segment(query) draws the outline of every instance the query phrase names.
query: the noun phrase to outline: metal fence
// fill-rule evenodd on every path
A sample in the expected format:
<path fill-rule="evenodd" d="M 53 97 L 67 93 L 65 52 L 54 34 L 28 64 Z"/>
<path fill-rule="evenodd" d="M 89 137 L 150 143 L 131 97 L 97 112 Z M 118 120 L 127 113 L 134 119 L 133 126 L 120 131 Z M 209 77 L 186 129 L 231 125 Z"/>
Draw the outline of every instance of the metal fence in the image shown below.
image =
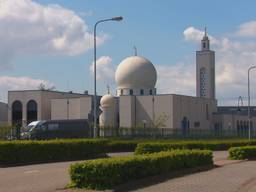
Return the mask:
<path fill-rule="evenodd" d="M 249 134 L 248 129 L 231 130 L 225 129 L 218 130 L 202 129 L 191 129 L 187 130 L 168 128 L 100 128 L 99 133 L 100 137 L 107 138 L 114 137 L 128 139 L 138 138 L 147 139 L 191 139 L 215 139 L 236 138 L 248 138 Z M 8 140 L 19 139 L 20 133 L 20 129 L 17 127 L 5 126 L 0 127 L 0 140 Z M 252 128 L 250 134 L 251 132 L 251 139 L 256 138 L 256 129 Z"/>
<path fill-rule="evenodd" d="M 165 138 L 186 139 L 201 139 L 214 138 L 218 139 L 227 138 L 248 138 L 249 134 L 249 133 L 248 129 L 240 130 L 228 130 L 224 129 L 220 130 L 200 129 L 193 129 L 187 130 L 185 131 L 181 129 L 161 128 L 118 128 L 114 129 L 108 128 L 103 128 L 101 129 L 100 130 L 100 136 L 103 137 L 109 137 L 130 138 Z M 256 138 L 256 130 L 252 129 L 251 132 L 251 138 Z"/>

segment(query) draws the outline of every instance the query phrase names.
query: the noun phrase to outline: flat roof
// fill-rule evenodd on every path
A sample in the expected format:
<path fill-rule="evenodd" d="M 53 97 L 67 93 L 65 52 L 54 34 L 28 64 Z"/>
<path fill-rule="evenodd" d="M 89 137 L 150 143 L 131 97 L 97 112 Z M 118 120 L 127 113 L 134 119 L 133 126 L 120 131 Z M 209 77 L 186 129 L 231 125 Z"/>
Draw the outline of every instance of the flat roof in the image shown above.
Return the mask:
<path fill-rule="evenodd" d="M 218 101 L 215 99 L 200 97 L 192 96 L 188 95 L 174 94 L 170 93 L 168 94 L 167 92 L 166 94 L 162 94 L 150 95 L 120 95 L 119 97 L 129 96 L 148 97 L 152 96 L 150 97 L 157 96 L 173 96 L 184 97 L 196 99 L 207 100 L 209 100 Z"/>
<path fill-rule="evenodd" d="M 39 92 L 37 91 L 44 92 L 49 92 L 58 93 L 73 94 L 87 96 L 92 96 L 89 94 L 80 93 L 70 92 L 59 91 L 53 90 L 42 90 L 36 89 L 38 90 L 11 90 L 7 92 L 29 92 L 34 91 Z"/>

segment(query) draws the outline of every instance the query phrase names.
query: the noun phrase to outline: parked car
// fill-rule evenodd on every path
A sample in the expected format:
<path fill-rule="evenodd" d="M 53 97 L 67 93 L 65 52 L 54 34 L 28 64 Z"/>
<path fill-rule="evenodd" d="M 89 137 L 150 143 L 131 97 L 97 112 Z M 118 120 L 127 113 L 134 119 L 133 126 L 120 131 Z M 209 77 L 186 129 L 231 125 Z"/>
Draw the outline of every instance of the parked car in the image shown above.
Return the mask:
<path fill-rule="evenodd" d="M 26 128 L 22 130 L 21 137 L 21 139 L 45 139 L 64 138 L 87 138 L 92 137 L 93 133 L 91 128 L 90 127 L 88 120 L 84 119 L 80 119 L 78 120 L 55 120 L 37 121 L 31 122 Z"/>

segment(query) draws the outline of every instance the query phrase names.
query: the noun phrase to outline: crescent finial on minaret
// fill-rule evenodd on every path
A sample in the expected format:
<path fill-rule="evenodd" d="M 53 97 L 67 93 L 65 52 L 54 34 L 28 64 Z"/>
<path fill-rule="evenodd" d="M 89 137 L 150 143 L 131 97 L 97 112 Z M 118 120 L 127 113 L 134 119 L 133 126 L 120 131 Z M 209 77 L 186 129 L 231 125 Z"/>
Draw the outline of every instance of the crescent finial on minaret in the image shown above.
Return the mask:
<path fill-rule="evenodd" d="M 135 46 L 133 47 L 134 51 L 134 55 L 137 56 L 137 47 Z"/>
<path fill-rule="evenodd" d="M 110 94 L 110 87 L 111 86 L 107 85 L 107 93 Z"/>

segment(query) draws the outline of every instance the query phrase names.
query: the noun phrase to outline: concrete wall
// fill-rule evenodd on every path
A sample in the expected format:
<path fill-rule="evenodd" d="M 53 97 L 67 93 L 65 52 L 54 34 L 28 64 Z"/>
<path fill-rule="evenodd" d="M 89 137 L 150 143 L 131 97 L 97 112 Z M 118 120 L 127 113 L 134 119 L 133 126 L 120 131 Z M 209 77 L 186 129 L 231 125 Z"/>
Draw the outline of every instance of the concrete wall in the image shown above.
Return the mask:
<path fill-rule="evenodd" d="M 221 126 L 223 130 L 228 130 L 237 131 L 238 126 L 238 122 L 240 124 L 242 123 L 247 125 L 248 127 L 248 116 L 244 115 L 232 114 L 218 114 L 214 115 L 214 121 L 215 125 L 217 123 Z M 256 117 L 251 117 L 252 126 L 252 130 L 256 131 Z"/>
<path fill-rule="evenodd" d="M 54 99 L 51 100 L 51 118 L 52 120 L 69 119 L 88 119 L 88 116 L 92 109 L 92 97 L 90 96 L 84 96 L 86 97 L 74 98 Z"/>
<path fill-rule="evenodd" d="M 217 112 L 217 101 L 215 100 L 203 98 L 194 97 L 177 95 L 173 95 L 173 101 L 174 105 L 173 110 L 173 117 L 174 121 L 173 124 L 173 128 L 178 129 L 181 127 L 181 122 L 185 116 L 188 119 L 189 123 L 189 128 L 192 129 L 208 129 L 212 128 L 213 117 L 213 113 Z"/>
<path fill-rule="evenodd" d="M 8 105 L 5 103 L 0 102 L 0 125 L 7 124 L 8 120 Z"/>
<path fill-rule="evenodd" d="M 120 96 L 119 99 L 119 113 L 120 127 L 127 128 L 135 127 L 135 96 Z"/>
<path fill-rule="evenodd" d="M 142 96 L 121 96 L 119 101 L 120 121 L 120 127 L 140 127 L 144 126 L 145 121 L 147 127 L 169 128 L 174 129 L 181 129 L 181 122 L 185 116 L 189 120 L 190 129 L 208 129 L 212 127 L 213 118 L 212 114 L 217 111 L 217 105 L 216 100 L 201 98 L 187 96 L 177 95 L 170 95 Z"/>
<path fill-rule="evenodd" d="M 163 127 L 167 128 L 172 127 L 172 103 L 171 96 L 169 95 L 158 95 L 156 96 L 137 96 L 135 102 L 136 100 L 136 127 L 140 127 L 144 126 L 144 121 L 146 125 L 146 127 Z"/>
<path fill-rule="evenodd" d="M 37 105 L 38 112 L 37 113 L 38 120 L 47 120 L 51 119 L 51 101 L 52 99 L 61 98 L 75 98 L 83 96 L 83 94 L 70 93 L 54 91 L 40 90 L 28 90 L 24 91 L 9 91 L 8 94 L 8 105 L 11 110 L 12 104 L 16 101 L 20 101 L 22 104 L 22 124 L 25 125 L 27 124 L 27 103 L 31 100 L 32 100 L 36 101 Z M 11 125 L 12 119 L 12 111 L 10 110 L 8 112 L 8 121 Z"/>
<path fill-rule="evenodd" d="M 11 125 L 12 119 L 12 104 L 16 101 L 20 101 L 22 104 L 22 124 L 25 125 L 26 125 L 27 117 L 27 103 L 31 100 L 33 100 L 37 102 L 38 111 L 37 116 L 38 116 L 38 120 L 41 120 L 42 118 L 42 92 L 40 91 L 9 91 L 8 94 L 8 106 L 10 110 L 8 110 L 8 121 Z"/>

